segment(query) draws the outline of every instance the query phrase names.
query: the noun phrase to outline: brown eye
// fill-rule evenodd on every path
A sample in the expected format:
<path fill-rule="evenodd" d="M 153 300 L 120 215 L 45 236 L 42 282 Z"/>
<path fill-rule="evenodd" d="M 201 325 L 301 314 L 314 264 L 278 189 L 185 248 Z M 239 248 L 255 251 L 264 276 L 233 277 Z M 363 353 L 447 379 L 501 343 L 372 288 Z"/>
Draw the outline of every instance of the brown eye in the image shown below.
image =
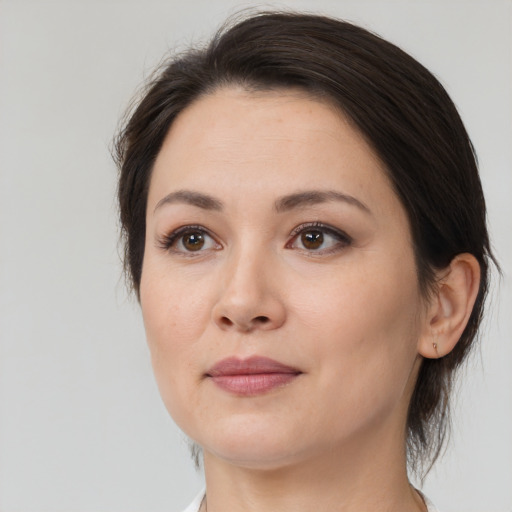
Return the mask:
<path fill-rule="evenodd" d="M 343 250 L 352 244 L 352 238 L 345 233 L 345 232 L 331 226 L 318 223 L 312 223 L 310 224 L 303 224 L 297 227 L 291 234 L 292 240 L 286 244 L 286 247 L 292 249 L 298 249 L 302 251 L 316 256 L 333 254 Z"/>
<path fill-rule="evenodd" d="M 199 255 L 206 252 L 222 249 L 222 245 L 215 240 L 213 236 L 208 233 L 208 231 L 200 226 L 183 226 L 168 234 L 161 237 L 157 238 L 157 243 L 158 247 L 172 254 L 179 254 L 191 256 L 195 254 Z"/>
<path fill-rule="evenodd" d="M 182 244 L 184 248 L 188 251 L 199 251 L 204 247 L 205 243 L 205 238 L 203 234 L 199 232 L 191 232 L 183 235 L 182 238 Z"/>
<path fill-rule="evenodd" d="M 304 248 L 311 250 L 315 250 L 321 247 L 324 241 L 324 235 L 321 231 L 317 230 L 306 231 L 302 232 L 301 237 L 301 241 Z"/>

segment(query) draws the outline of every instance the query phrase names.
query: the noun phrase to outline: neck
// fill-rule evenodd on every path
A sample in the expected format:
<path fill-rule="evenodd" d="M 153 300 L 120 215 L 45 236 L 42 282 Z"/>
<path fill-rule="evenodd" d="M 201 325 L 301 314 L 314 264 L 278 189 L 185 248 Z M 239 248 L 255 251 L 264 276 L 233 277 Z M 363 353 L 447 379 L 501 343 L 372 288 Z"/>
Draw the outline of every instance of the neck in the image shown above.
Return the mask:
<path fill-rule="evenodd" d="M 336 450 L 331 448 L 313 458 L 307 457 L 281 464 L 275 463 L 271 468 L 251 467 L 247 464 L 235 463 L 221 459 L 205 451 L 204 458 L 207 493 L 206 504 L 208 512 L 268 512 L 277 510 L 285 512 L 309 512 L 313 510 L 335 512 L 359 512 L 364 509 L 376 512 L 422 512 L 426 510 L 423 500 L 410 485 L 407 476 L 405 450 L 397 448 L 397 441 L 403 444 L 403 440 L 381 439 L 376 443 L 366 439 L 356 450 L 353 444 Z"/>

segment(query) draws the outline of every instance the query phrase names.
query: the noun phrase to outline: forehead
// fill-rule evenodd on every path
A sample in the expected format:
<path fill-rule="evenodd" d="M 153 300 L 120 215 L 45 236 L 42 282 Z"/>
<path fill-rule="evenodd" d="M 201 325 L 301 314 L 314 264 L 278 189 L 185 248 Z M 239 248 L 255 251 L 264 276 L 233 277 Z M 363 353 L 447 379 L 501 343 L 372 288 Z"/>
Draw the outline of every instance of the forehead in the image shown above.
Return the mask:
<path fill-rule="evenodd" d="M 174 190 L 191 189 L 223 195 L 232 190 L 249 197 L 261 192 L 270 196 L 284 194 L 303 189 L 336 189 L 357 196 L 366 204 L 383 202 L 380 207 L 389 208 L 398 202 L 390 184 L 384 166 L 364 138 L 340 112 L 330 104 L 297 90 L 252 92 L 239 88 L 224 88 L 197 100 L 179 115 L 168 132 L 154 166 L 148 204 L 149 209 L 164 195 Z"/>
<path fill-rule="evenodd" d="M 281 147 L 284 153 L 292 144 L 301 145 L 305 143 L 304 151 L 311 145 L 316 145 L 320 149 L 337 146 L 348 156 L 357 152 L 363 153 L 376 165 L 380 165 L 380 161 L 358 131 L 339 110 L 330 102 L 313 97 L 305 91 L 298 89 L 289 89 L 262 91 L 251 91 L 238 87 L 220 88 L 212 94 L 200 97 L 177 116 L 167 135 L 163 150 L 167 144 L 174 145 L 173 152 L 177 149 L 178 143 L 189 143 L 192 137 L 196 147 L 213 150 L 219 154 L 224 148 L 230 151 L 230 160 L 246 153 L 255 147 L 266 149 L 259 156 L 263 159 L 271 151 Z M 237 142 L 245 142 L 244 146 L 239 144 L 237 153 Z"/>

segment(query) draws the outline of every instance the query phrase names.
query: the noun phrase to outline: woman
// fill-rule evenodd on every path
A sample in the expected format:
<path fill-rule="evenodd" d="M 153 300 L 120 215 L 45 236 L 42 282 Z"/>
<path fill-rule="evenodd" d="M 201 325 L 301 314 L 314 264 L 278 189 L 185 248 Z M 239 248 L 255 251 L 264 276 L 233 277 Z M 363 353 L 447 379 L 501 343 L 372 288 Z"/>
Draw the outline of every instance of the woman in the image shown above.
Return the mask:
<path fill-rule="evenodd" d="M 202 451 L 207 488 L 186 511 L 434 511 L 432 504 L 409 484 L 408 471 L 426 472 L 438 456 L 446 430 L 449 396 L 454 375 L 471 348 L 481 319 L 488 282 L 489 247 L 484 200 L 471 143 L 454 106 L 441 85 L 424 67 L 393 45 L 360 28 L 338 20 L 305 14 L 260 13 L 221 31 L 204 50 L 193 50 L 169 63 L 151 83 L 118 138 L 119 197 L 127 270 L 141 306 L 155 374 L 164 402 L 176 422 Z"/>

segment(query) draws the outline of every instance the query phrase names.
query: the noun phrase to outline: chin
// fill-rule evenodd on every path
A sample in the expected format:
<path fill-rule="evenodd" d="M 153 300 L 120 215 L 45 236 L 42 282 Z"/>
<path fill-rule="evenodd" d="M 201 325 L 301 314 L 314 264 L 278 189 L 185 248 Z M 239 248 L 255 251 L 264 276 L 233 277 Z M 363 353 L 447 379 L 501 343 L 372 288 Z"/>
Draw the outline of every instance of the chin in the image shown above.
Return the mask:
<path fill-rule="evenodd" d="M 263 424 L 253 418 L 245 421 L 229 421 L 230 425 L 223 424 L 209 430 L 207 435 L 198 436 L 194 439 L 202 448 L 207 459 L 209 455 L 240 467 L 265 470 L 277 469 L 293 462 L 301 451 L 301 439 L 295 439 L 297 434 L 286 428 L 277 429 L 275 424 Z"/>
<path fill-rule="evenodd" d="M 278 447 L 271 447 L 259 444 L 253 441 L 241 446 L 215 447 L 217 450 L 209 450 L 208 447 L 203 448 L 206 461 L 210 454 L 214 457 L 234 466 L 248 469 L 266 471 L 278 470 L 291 465 L 300 459 L 297 453 L 293 452 L 290 446 L 284 443 Z"/>

